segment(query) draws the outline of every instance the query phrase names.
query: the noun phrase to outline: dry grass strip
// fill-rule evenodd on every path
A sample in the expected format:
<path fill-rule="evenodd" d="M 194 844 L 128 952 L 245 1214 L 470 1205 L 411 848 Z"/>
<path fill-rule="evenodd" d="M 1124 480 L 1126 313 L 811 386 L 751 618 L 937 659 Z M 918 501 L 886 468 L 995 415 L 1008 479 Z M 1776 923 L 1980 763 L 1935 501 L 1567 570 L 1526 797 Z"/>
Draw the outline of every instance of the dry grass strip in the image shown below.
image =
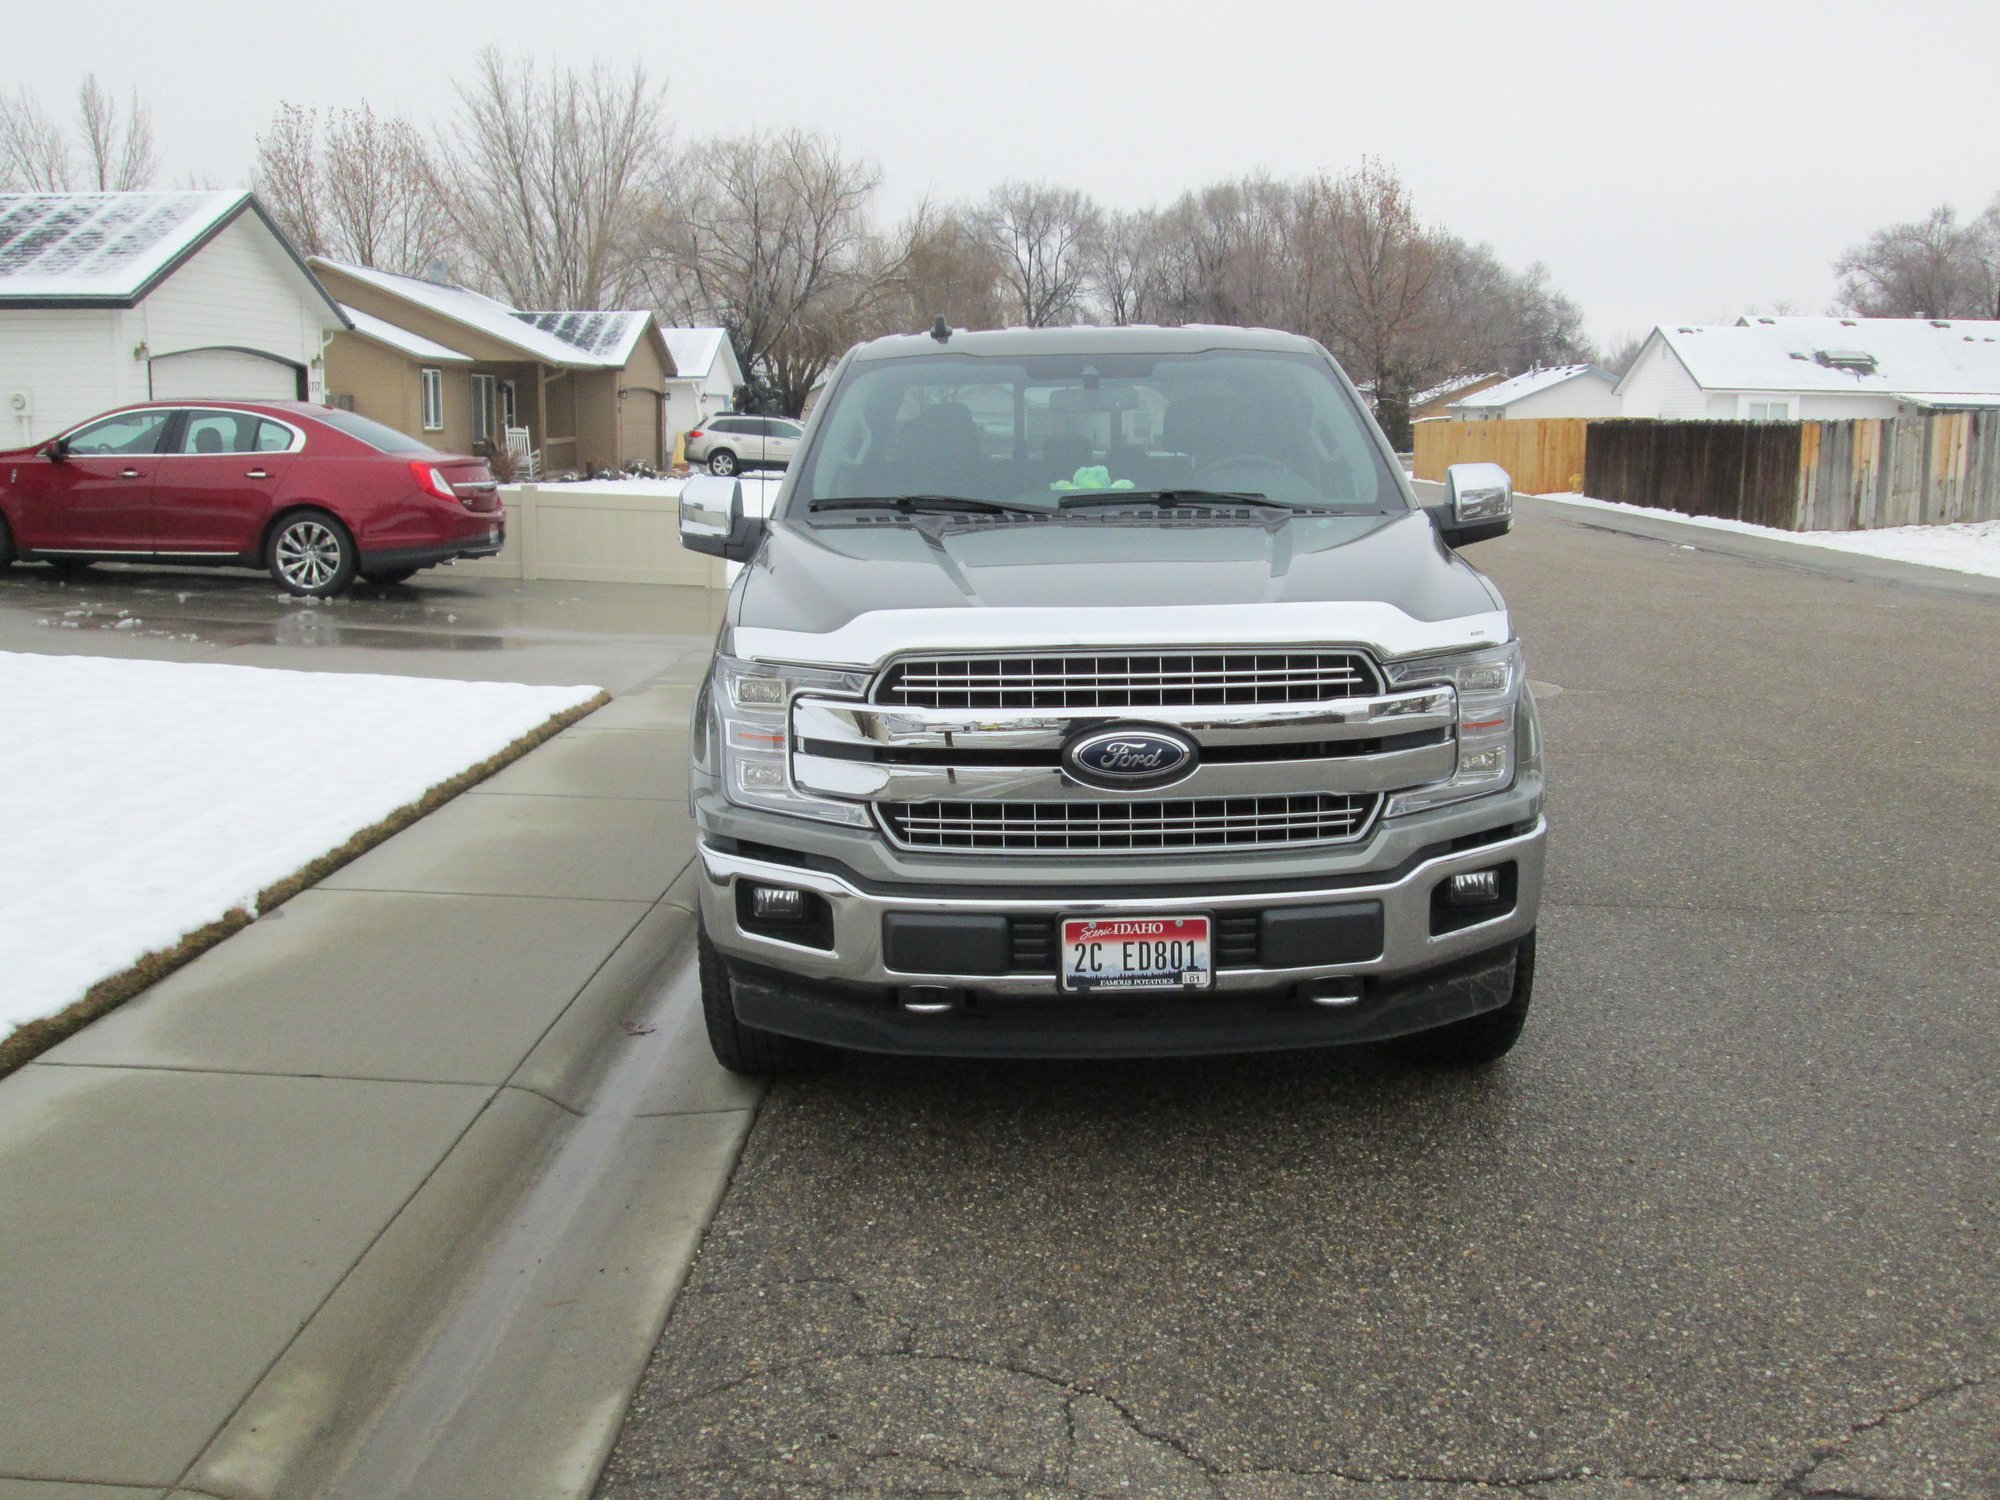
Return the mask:
<path fill-rule="evenodd" d="M 184 936 L 177 944 L 145 954 L 127 969 L 97 982 L 78 1000 L 55 1015 L 23 1024 L 0 1042 L 0 1079 L 137 995 L 249 923 L 322 880 L 378 844 L 411 825 L 612 700 L 601 691 L 592 698 L 549 719 L 488 758 L 462 770 L 291 875 L 258 892 L 255 913 L 240 907 Z"/>

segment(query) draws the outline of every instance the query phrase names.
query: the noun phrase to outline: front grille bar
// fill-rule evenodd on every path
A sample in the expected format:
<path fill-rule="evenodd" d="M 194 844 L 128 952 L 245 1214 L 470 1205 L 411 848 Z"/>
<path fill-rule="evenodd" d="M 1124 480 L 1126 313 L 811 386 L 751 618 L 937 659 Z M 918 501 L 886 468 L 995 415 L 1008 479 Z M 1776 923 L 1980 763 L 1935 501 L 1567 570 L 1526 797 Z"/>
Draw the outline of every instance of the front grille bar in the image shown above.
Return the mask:
<path fill-rule="evenodd" d="M 1065 708 L 1130 709 L 1322 702 L 1377 692 L 1380 681 L 1366 657 L 1355 651 L 1285 652 L 1108 653 L 999 658 L 922 658 L 893 663 L 879 681 L 873 698 L 879 703 L 931 708 Z"/>
<path fill-rule="evenodd" d="M 987 802 L 941 801 L 879 805 L 887 834 L 903 848 L 944 852 L 1027 850 L 1049 852 L 1203 851 L 1353 841 L 1365 832 L 1382 800 L 1376 795 L 1309 793 L 1280 796 L 1254 796 L 1127 802 Z"/>

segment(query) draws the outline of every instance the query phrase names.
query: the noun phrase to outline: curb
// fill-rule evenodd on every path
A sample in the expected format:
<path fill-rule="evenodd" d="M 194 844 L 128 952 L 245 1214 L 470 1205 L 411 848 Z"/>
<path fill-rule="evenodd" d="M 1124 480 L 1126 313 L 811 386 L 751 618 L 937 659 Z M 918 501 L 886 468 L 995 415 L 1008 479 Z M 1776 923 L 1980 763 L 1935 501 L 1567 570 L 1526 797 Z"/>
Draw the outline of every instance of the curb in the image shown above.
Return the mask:
<path fill-rule="evenodd" d="M 695 931 L 693 864 L 630 931 L 258 1382 L 182 1479 L 182 1488 L 224 1500 L 269 1500 L 310 1495 L 588 1494 L 754 1119 L 758 1092 L 746 1084 L 728 1107 L 621 1113 L 620 1081 L 656 1079 L 685 994 Z M 594 1277 L 573 1296 L 528 1296 L 528 1288 L 577 1258 L 579 1233 Z M 642 1174 L 626 1192 L 585 1196 L 607 1172 L 578 1171 L 578 1148 Z M 540 1398 L 471 1444 L 453 1428 L 494 1428 L 495 1395 L 541 1380 Z M 542 1215 L 542 1237 L 517 1263 L 500 1264 L 536 1224 L 536 1202 L 552 1193 L 575 1204 L 576 1235 L 562 1213 Z M 562 1348 L 579 1322 L 590 1326 L 587 1365 Z M 679 1132 L 665 1156 L 642 1149 L 663 1131 Z M 493 1287 L 515 1303 L 493 1316 Z M 436 1453 L 441 1473 L 414 1478 Z M 605 1247 L 630 1264 L 609 1266 Z M 636 1051 L 654 1033 L 662 1046 Z"/>

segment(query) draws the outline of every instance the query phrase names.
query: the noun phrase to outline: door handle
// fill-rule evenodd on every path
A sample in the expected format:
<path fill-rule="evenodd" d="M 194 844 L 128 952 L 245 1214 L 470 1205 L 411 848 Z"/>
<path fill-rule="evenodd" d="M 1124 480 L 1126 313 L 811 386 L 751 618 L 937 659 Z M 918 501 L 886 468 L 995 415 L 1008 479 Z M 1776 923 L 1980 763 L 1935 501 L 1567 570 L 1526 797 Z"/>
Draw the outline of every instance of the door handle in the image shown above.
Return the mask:
<path fill-rule="evenodd" d="M 246 472 L 246 477 L 259 480 L 265 479 L 269 477 L 266 471 L 261 468 L 256 468 Z"/>
<path fill-rule="evenodd" d="M 137 478 L 140 477 L 140 471 L 134 468 L 128 468 L 121 471 L 120 477 L 127 479 Z"/>

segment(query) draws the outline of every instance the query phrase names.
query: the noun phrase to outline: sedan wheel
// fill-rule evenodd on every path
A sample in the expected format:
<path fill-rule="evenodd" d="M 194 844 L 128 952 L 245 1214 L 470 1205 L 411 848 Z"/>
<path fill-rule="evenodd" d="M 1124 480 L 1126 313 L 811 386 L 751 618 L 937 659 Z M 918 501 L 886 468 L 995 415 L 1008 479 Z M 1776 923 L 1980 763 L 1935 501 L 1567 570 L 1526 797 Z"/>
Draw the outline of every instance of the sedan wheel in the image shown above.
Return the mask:
<path fill-rule="evenodd" d="M 342 591 L 352 579 L 356 569 L 355 549 L 344 528 L 330 516 L 304 512 L 284 520 L 273 533 L 267 548 L 267 564 L 275 581 L 290 594 L 309 597 L 327 597 Z"/>
<path fill-rule="evenodd" d="M 736 456 L 728 449 L 719 449 L 710 456 L 707 466 L 711 474 L 725 477 L 733 475 L 737 472 Z"/>

